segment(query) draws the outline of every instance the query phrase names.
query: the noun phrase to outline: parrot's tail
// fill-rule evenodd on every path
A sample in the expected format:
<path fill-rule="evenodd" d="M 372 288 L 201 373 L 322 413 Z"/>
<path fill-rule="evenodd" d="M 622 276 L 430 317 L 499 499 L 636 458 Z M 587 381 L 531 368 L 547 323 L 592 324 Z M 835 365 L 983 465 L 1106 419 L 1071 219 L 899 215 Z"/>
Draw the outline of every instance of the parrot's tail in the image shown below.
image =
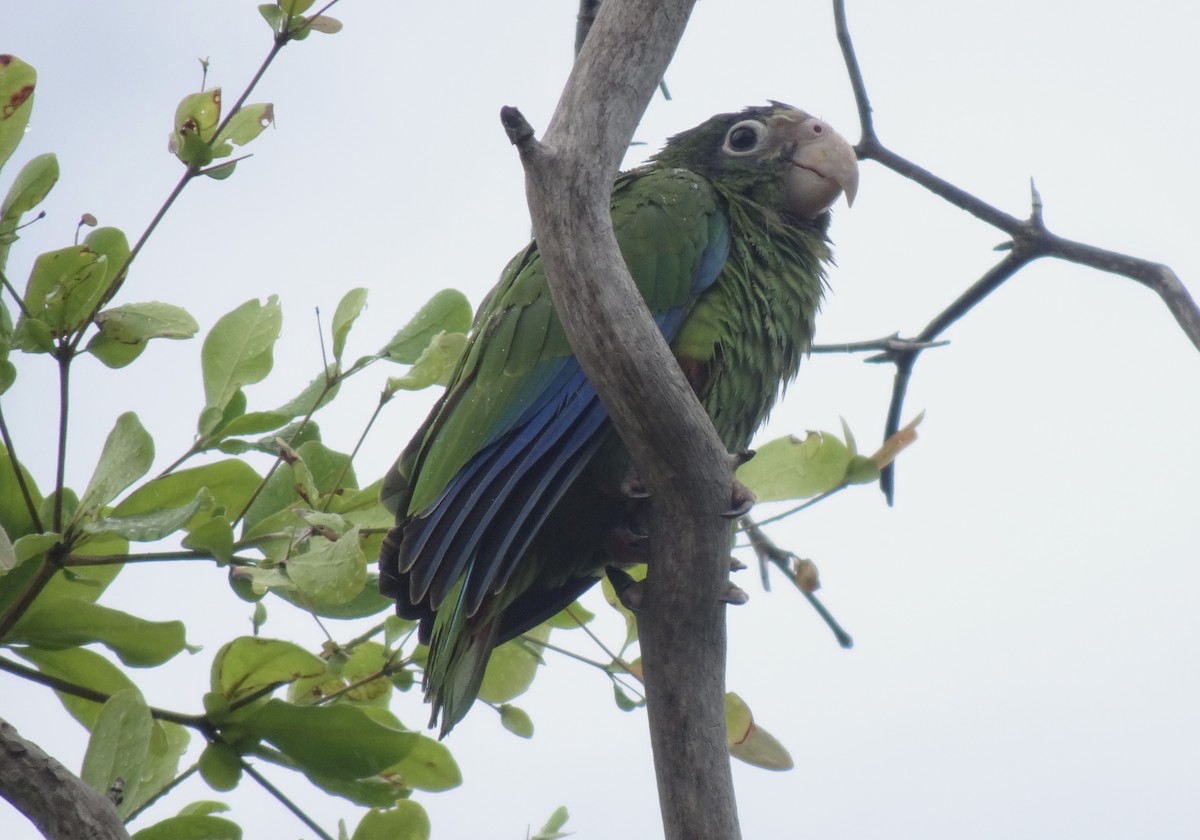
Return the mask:
<path fill-rule="evenodd" d="M 440 717 L 441 724 L 439 739 L 444 738 L 468 712 L 477 697 L 492 649 L 496 644 L 500 616 L 480 613 L 468 619 L 459 602 L 463 594 L 459 583 L 460 592 L 454 593 L 443 605 L 434 619 L 424 677 L 425 698 L 432 706 L 430 728 L 436 726 Z"/>

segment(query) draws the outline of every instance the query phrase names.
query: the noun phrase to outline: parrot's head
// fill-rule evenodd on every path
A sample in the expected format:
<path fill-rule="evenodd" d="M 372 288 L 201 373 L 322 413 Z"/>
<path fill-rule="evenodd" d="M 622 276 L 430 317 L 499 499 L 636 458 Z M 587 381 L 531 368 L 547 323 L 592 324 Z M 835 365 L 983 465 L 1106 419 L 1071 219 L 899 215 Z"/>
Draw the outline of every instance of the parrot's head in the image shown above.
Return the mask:
<path fill-rule="evenodd" d="M 653 159 L 657 165 L 688 169 L 743 194 L 763 206 L 784 210 L 802 219 L 814 219 L 827 211 L 840 195 L 845 194 L 848 204 L 852 203 L 857 192 L 858 176 L 857 160 L 853 147 L 826 123 L 794 107 L 773 101 L 769 106 L 750 107 L 738 113 L 721 114 L 692 129 L 671 137 L 664 148 Z"/>

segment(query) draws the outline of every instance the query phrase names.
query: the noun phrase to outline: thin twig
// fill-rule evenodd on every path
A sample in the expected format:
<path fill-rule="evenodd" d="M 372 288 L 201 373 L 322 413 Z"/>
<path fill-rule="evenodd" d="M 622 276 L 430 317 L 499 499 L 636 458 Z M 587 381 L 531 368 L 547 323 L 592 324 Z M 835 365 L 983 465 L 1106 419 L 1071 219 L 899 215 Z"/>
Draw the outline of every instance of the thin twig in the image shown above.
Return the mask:
<path fill-rule="evenodd" d="M 289 798 L 257 771 L 244 759 L 240 759 L 242 770 L 274 797 L 323 840 L 334 840 L 334 838 L 326 832 L 311 818 L 305 813 Z"/>
<path fill-rule="evenodd" d="M 53 531 L 62 533 L 63 496 L 65 477 L 65 469 L 68 423 L 69 399 L 69 375 L 73 353 L 68 344 L 64 343 L 58 347 L 57 358 L 59 374 L 59 415 L 56 471 L 52 523 Z"/>
<path fill-rule="evenodd" d="M 795 569 L 792 564 L 799 559 L 794 553 L 780 548 L 762 531 L 761 527 L 748 516 L 743 516 L 740 521 L 761 564 L 769 563 L 780 569 L 803 595 L 834 634 L 840 646 L 846 649 L 853 647 L 853 639 L 840 625 L 815 594 L 799 584 L 795 574 Z"/>
<path fill-rule="evenodd" d="M 0 656 L 0 670 L 8 672 L 53 689 L 59 692 L 101 704 L 105 703 L 111 698 L 110 694 L 86 687 L 42 672 Z M 156 719 L 193 728 L 207 734 L 213 729 L 206 717 L 201 715 L 189 715 L 151 706 L 150 713 Z"/>
<path fill-rule="evenodd" d="M 1011 254 L 937 315 L 914 341 L 928 343 L 1029 262 L 1040 257 L 1054 257 L 1130 278 L 1155 291 L 1193 344 L 1200 350 L 1200 309 L 1177 276 L 1168 266 L 1065 239 L 1049 232 L 1043 222 L 1041 197 L 1033 189 L 1031 215 L 1024 221 L 1002 211 L 886 148 L 878 139 L 866 86 L 849 31 L 844 0 L 834 0 L 833 6 L 837 36 L 856 101 L 862 137 L 855 149 L 860 159 L 875 161 L 1013 237 Z M 897 432 L 904 397 L 920 347 L 903 350 L 885 350 L 884 357 L 898 365 L 884 439 Z M 882 469 L 881 487 L 890 505 L 894 497 L 894 463 Z"/>

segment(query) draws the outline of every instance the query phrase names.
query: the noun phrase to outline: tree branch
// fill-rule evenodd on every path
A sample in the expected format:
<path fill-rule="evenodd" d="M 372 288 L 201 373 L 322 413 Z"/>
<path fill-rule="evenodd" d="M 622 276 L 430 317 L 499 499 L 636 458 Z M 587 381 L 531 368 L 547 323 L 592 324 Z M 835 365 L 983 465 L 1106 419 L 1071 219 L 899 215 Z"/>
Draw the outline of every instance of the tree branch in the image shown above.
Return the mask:
<path fill-rule="evenodd" d="M 621 158 L 685 28 L 694 0 L 665 0 L 659 3 L 607 0 L 601 6 L 541 143 L 516 108 L 503 109 L 502 122 L 521 154 L 533 224 L 556 309 L 583 368 L 595 386 L 652 497 L 649 511 L 654 555 L 639 623 L 650 727 L 665 835 L 668 840 L 735 839 L 740 837 L 726 742 L 724 711 L 725 610 L 718 599 L 727 576 L 729 525 L 718 513 L 729 505 L 733 465 L 639 296 L 617 248 L 609 208 L 611 188 Z"/>
<path fill-rule="evenodd" d="M 0 718 L 0 794 L 30 820 L 48 840 L 129 840 L 129 835 L 112 803 L 31 742 L 23 739 L 11 725 Z"/>
<path fill-rule="evenodd" d="M 1053 257 L 1133 279 L 1157 293 L 1190 341 L 1200 350 L 1200 309 L 1175 273 L 1165 265 L 1062 238 L 1048 231 L 1043 223 L 1041 198 L 1034 189 L 1031 216 L 1024 221 L 1002 211 L 886 148 L 878 139 L 866 87 L 849 32 L 844 0 L 833 0 L 836 32 L 856 101 L 862 136 L 855 149 L 860 159 L 875 161 L 1013 237 L 1011 253 L 939 314 L 921 332 L 913 343 L 930 342 L 1028 263 L 1040 257 Z M 917 357 L 924 347 L 892 348 L 869 361 L 892 361 L 898 366 L 884 436 L 885 441 L 898 430 L 905 395 Z M 889 504 L 894 501 L 894 462 L 882 469 L 880 484 Z"/>

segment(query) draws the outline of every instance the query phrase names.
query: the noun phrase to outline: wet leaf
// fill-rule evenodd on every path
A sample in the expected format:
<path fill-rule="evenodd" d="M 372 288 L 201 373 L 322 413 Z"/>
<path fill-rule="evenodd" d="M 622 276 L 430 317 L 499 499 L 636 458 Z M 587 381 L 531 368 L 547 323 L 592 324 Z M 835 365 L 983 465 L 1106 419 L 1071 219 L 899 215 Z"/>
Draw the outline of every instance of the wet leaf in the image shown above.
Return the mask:
<path fill-rule="evenodd" d="M 149 751 L 153 722 L 148 706 L 139 691 L 130 687 L 114 694 L 102 707 L 95 721 L 84 758 L 80 777 L 99 793 L 107 795 L 116 783 L 123 791 L 123 799 L 117 806 L 118 813 L 123 817 L 129 816 L 137 796 L 137 791 Z"/>
<path fill-rule="evenodd" d="M 378 355 L 403 364 L 415 364 L 432 340 L 440 333 L 466 333 L 471 328 L 472 310 L 465 296 L 457 290 L 447 289 L 436 293 L 406 325 L 402 327 Z"/>
<path fill-rule="evenodd" d="M 53 153 L 44 153 L 33 158 L 24 165 L 14 180 L 0 208 L 0 219 L 7 221 L 15 221 L 42 201 L 58 180 L 60 173 L 57 158 Z"/>
<path fill-rule="evenodd" d="M 271 296 L 264 305 L 252 299 L 218 320 L 205 339 L 201 353 L 201 359 L 206 405 L 201 424 L 201 434 L 207 434 L 217 427 L 222 412 L 242 387 L 263 380 L 273 367 L 273 349 L 282 325 L 282 315 L 277 296 Z"/>
<path fill-rule="evenodd" d="M 152 438 L 133 412 L 127 412 L 119 416 L 103 447 L 96 469 L 80 501 L 79 509 L 86 512 L 107 504 L 120 493 L 148 472 L 154 457 L 154 446 Z"/>
<path fill-rule="evenodd" d="M 0 168 L 4 165 L 23 138 L 31 113 L 36 82 L 36 72 L 32 66 L 12 55 L 0 54 Z"/>

